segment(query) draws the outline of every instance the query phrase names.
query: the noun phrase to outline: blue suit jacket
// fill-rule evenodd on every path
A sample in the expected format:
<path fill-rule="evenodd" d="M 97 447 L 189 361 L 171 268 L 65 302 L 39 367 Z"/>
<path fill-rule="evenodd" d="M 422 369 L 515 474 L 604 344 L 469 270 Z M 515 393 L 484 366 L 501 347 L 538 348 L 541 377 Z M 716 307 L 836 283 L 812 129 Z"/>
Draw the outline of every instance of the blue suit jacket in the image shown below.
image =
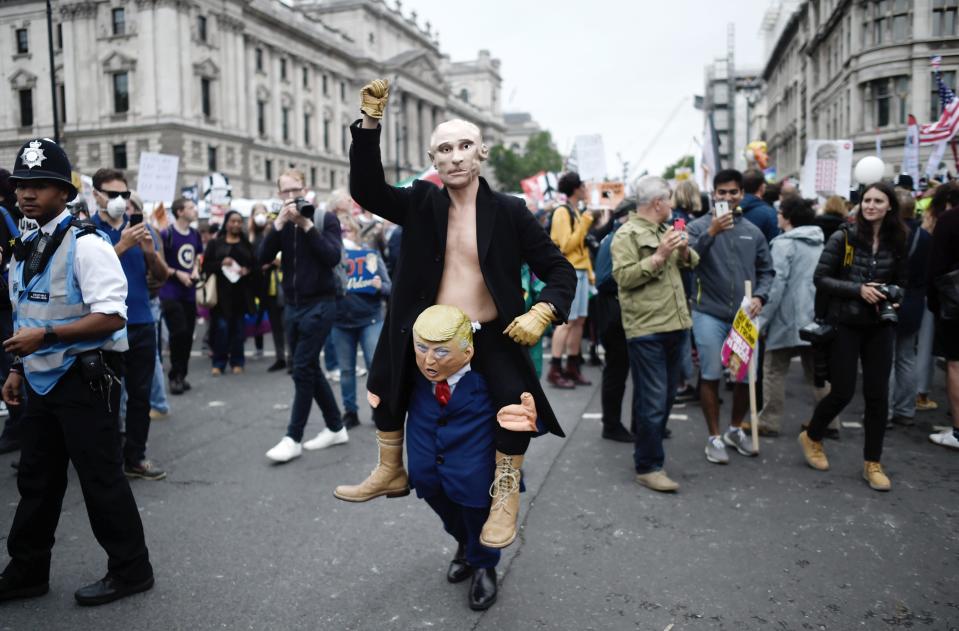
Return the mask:
<path fill-rule="evenodd" d="M 407 455 L 410 483 L 421 499 L 444 493 L 453 501 L 464 506 L 487 509 L 490 504 L 489 490 L 495 472 L 495 445 L 496 411 L 492 405 L 485 380 L 479 372 L 471 370 L 462 377 L 453 391 L 451 399 L 445 407 L 440 405 L 433 394 L 431 383 L 418 373 L 410 401 L 406 426 Z"/>

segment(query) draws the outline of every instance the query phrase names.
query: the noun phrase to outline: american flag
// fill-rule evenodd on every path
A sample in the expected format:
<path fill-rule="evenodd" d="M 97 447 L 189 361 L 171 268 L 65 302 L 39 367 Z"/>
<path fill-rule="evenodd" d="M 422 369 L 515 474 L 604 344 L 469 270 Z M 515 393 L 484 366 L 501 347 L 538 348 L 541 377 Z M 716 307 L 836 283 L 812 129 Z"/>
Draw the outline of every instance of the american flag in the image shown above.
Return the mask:
<path fill-rule="evenodd" d="M 944 83 L 935 57 L 933 63 L 939 94 L 940 103 L 943 109 L 939 120 L 933 123 L 920 125 L 920 144 L 932 144 L 950 140 L 959 128 L 959 100 L 954 92 Z"/>

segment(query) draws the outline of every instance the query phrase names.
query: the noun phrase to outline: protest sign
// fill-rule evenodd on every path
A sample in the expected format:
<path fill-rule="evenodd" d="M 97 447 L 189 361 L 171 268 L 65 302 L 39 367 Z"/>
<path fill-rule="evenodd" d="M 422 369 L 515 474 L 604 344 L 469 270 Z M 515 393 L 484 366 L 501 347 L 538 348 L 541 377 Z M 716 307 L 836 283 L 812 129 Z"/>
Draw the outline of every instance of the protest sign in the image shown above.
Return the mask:
<path fill-rule="evenodd" d="M 800 190 L 803 197 L 823 200 L 833 195 L 839 195 L 848 199 L 852 182 L 853 143 L 849 140 L 808 140 L 807 151 L 800 178 Z"/>
<path fill-rule="evenodd" d="M 346 268 L 347 284 L 347 292 L 357 294 L 375 294 L 378 290 L 373 284 L 373 279 L 381 262 L 378 254 L 375 250 L 367 249 L 345 249 L 344 264 Z"/>
<path fill-rule="evenodd" d="M 750 362 L 755 352 L 758 338 L 758 328 L 741 306 L 734 317 L 733 326 L 723 345 L 721 353 L 722 364 L 728 367 L 736 381 L 741 381 L 747 376 Z"/>
<path fill-rule="evenodd" d="M 137 178 L 137 193 L 144 202 L 166 202 L 174 200 L 176 196 L 179 156 L 148 152 L 144 152 L 140 154 Z"/>

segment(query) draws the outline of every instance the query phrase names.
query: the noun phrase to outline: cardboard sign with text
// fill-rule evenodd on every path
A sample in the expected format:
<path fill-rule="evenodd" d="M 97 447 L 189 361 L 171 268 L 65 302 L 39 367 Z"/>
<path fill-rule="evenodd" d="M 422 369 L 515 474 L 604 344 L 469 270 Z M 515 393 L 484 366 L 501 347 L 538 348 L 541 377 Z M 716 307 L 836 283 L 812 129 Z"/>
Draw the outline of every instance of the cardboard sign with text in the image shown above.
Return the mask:
<path fill-rule="evenodd" d="M 375 250 L 365 249 L 345 249 L 344 264 L 346 268 L 347 284 L 347 292 L 357 294 L 375 294 L 378 290 L 373 284 L 373 279 L 381 262 L 378 254 Z"/>
<path fill-rule="evenodd" d="M 176 196 L 178 174 L 179 156 L 147 152 L 140 153 L 137 180 L 137 191 L 144 202 L 172 202 Z"/>
<path fill-rule="evenodd" d="M 732 328 L 723 345 L 721 353 L 722 364 L 728 367 L 732 376 L 738 381 L 743 381 L 747 376 L 750 362 L 755 352 L 758 339 L 758 327 L 741 306 L 735 315 Z"/>

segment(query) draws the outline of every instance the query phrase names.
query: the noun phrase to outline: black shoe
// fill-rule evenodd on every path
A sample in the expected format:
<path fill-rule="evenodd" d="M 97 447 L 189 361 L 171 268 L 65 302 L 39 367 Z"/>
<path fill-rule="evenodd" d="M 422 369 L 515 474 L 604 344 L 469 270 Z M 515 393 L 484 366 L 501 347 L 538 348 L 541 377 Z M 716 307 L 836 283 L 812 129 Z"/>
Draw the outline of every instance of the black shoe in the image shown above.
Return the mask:
<path fill-rule="evenodd" d="M 149 590 L 155 585 L 153 575 L 141 582 L 131 583 L 126 582 L 108 574 L 104 578 L 97 582 L 79 589 L 75 593 L 75 598 L 80 606 L 95 606 L 109 603 L 131 595 Z"/>
<path fill-rule="evenodd" d="M 30 582 L 10 576 L 0 575 L 0 601 L 4 601 L 37 597 L 46 594 L 49 590 L 49 584 L 47 581 L 37 582 Z"/>
<path fill-rule="evenodd" d="M 344 425 L 347 429 L 351 429 L 356 427 L 360 425 L 357 412 L 353 411 L 348 411 L 344 413 L 342 418 Z"/>
<path fill-rule="evenodd" d="M 135 464 L 125 463 L 123 469 L 125 476 L 132 479 L 137 478 L 145 480 L 156 481 L 166 478 L 166 472 L 155 466 L 150 460 L 144 460 Z"/>
<path fill-rule="evenodd" d="M 273 364 L 268 367 L 267 372 L 274 372 L 282 370 L 287 368 L 287 362 L 281 358 L 276 360 Z"/>
<path fill-rule="evenodd" d="M 469 606 L 472 610 L 479 611 L 485 610 L 492 606 L 495 602 L 497 597 L 497 578 L 495 568 L 474 568 L 469 593 Z"/>
<path fill-rule="evenodd" d="M 186 389 L 184 383 L 181 379 L 177 378 L 170 378 L 170 394 L 175 395 L 182 395 Z"/>
<path fill-rule="evenodd" d="M 833 440 L 840 440 L 840 431 L 837 429 L 827 428 L 822 435 L 826 438 Z"/>
<path fill-rule="evenodd" d="M 12 439 L 7 437 L 3 438 L 0 438 L 0 454 L 5 454 L 14 452 L 20 450 L 20 444 L 19 440 Z"/>
<path fill-rule="evenodd" d="M 188 382 L 184 379 L 179 380 L 181 381 L 182 386 L 185 391 L 188 391 L 192 389 L 192 387 L 189 382 Z"/>
<path fill-rule="evenodd" d="M 629 443 L 635 442 L 635 437 L 631 432 L 618 423 L 617 425 L 609 428 L 604 427 L 602 433 L 602 438 L 618 442 Z"/>
<path fill-rule="evenodd" d="M 671 429 L 667 428 L 665 428 L 662 435 L 663 439 L 669 439 L 672 437 L 672 433 Z"/>
<path fill-rule="evenodd" d="M 447 574 L 447 580 L 451 583 L 457 583 L 461 582 L 473 574 L 473 568 L 468 565 L 465 556 L 465 544 L 459 543 L 454 557 L 450 563 Z"/>
<path fill-rule="evenodd" d="M 698 400 L 698 391 L 692 386 L 688 384 L 685 388 L 678 390 L 675 396 L 674 402 L 681 403 L 689 402 Z"/>
<path fill-rule="evenodd" d="M 897 416 L 893 416 L 891 420 L 893 424 L 905 427 L 910 427 L 915 426 L 915 420 L 913 417 Z M 0 453 L 4 453 L 1 450 Z"/>

